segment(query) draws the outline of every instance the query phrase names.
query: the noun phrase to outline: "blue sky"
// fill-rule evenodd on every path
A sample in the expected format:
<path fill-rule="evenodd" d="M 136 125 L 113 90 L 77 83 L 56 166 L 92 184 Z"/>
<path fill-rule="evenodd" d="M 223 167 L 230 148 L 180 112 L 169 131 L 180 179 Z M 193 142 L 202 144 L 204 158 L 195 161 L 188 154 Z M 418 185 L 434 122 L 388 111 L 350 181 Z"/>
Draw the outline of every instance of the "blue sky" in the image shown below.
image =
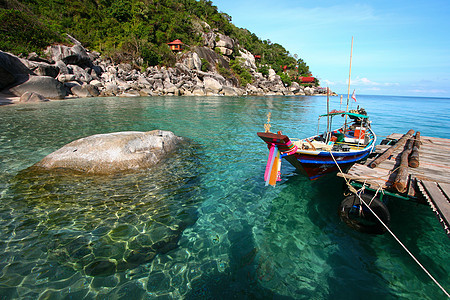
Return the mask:
<path fill-rule="evenodd" d="M 219 11 L 229 14 L 234 25 L 250 30 L 263 40 L 268 39 L 283 46 L 292 54 L 298 54 L 309 66 L 314 76 L 319 78 L 322 86 L 328 86 L 334 91 L 347 94 L 351 42 L 354 36 L 351 84 L 351 90 L 356 89 L 356 94 L 393 95 L 432 97 L 450 97 L 450 0 L 431 0 L 427 1 L 405 0 L 342 1 L 264 0 L 213 0 Z"/>

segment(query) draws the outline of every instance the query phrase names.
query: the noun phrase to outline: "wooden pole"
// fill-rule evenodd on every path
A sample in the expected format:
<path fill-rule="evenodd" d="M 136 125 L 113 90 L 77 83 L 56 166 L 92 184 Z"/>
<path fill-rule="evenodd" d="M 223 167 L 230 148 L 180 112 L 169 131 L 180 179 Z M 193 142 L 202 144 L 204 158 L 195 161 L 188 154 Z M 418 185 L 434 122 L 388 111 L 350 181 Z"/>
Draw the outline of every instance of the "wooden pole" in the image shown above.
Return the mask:
<path fill-rule="evenodd" d="M 387 149 L 384 153 L 379 156 L 373 161 L 369 164 L 369 167 L 373 168 L 377 167 L 380 163 L 386 159 L 396 150 L 400 147 L 404 145 L 407 140 L 411 138 L 414 133 L 414 130 L 410 129 L 409 131 L 398 140 L 396 144 Z"/>
<path fill-rule="evenodd" d="M 324 142 L 328 143 L 329 139 L 329 135 L 331 130 L 330 128 L 330 124 L 329 107 L 329 87 L 327 87 L 327 126 L 326 137 L 326 141 Z"/>
<path fill-rule="evenodd" d="M 414 143 L 413 139 L 409 138 L 407 142 L 405 147 L 401 155 L 401 160 L 400 165 L 398 169 L 396 177 L 393 185 L 394 189 L 401 193 L 403 193 L 406 191 L 408 183 L 407 181 L 408 177 L 408 158 L 411 153 L 413 144 Z"/>
<path fill-rule="evenodd" d="M 351 75 L 352 58 L 353 40 L 353 35 L 352 38 L 351 46 L 350 61 L 349 73 L 348 88 L 347 102 L 346 107 L 346 112 L 348 112 L 349 100 L 350 96 L 349 95 L 350 91 Z M 344 130 L 344 135 L 347 128 L 347 115 L 345 115 Z"/>
<path fill-rule="evenodd" d="M 420 139 L 420 132 L 417 132 L 415 136 L 412 151 L 409 157 L 409 166 L 413 168 L 415 168 L 419 167 L 419 150 L 421 142 Z"/>

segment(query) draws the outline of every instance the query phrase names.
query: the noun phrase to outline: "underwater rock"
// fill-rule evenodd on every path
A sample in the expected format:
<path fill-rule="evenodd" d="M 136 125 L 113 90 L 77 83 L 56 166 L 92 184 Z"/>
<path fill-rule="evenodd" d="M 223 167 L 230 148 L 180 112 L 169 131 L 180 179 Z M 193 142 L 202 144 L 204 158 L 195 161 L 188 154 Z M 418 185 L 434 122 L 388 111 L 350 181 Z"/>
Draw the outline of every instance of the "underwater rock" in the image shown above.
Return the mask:
<path fill-rule="evenodd" d="M 85 268 L 85 272 L 87 275 L 94 276 L 108 276 L 114 274 L 116 271 L 116 265 L 115 263 L 108 260 L 98 260 L 100 261 L 95 261 L 87 266 Z"/>
<path fill-rule="evenodd" d="M 147 132 L 120 132 L 94 135 L 76 140 L 64 146 L 58 150 L 48 155 L 33 166 L 49 169 L 55 169 L 60 168 L 93 174 L 110 174 L 122 171 L 133 170 L 148 168 L 156 164 L 166 155 L 174 150 L 182 138 L 178 137 L 169 131 L 155 130 Z"/>

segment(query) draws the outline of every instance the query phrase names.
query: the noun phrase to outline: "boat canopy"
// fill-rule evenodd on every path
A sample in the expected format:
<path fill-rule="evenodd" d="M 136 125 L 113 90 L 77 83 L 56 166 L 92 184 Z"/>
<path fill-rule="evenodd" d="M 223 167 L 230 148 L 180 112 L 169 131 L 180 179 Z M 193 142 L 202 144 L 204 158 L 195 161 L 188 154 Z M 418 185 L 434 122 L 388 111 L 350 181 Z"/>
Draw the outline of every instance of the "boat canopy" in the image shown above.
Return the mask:
<path fill-rule="evenodd" d="M 340 111 L 342 112 L 331 112 L 327 114 L 320 115 L 319 118 L 327 116 L 331 116 L 342 115 L 342 116 L 346 115 L 355 117 L 360 118 L 368 118 L 368 116 L 366 115 L 359 114 L 348 112 Z"/>

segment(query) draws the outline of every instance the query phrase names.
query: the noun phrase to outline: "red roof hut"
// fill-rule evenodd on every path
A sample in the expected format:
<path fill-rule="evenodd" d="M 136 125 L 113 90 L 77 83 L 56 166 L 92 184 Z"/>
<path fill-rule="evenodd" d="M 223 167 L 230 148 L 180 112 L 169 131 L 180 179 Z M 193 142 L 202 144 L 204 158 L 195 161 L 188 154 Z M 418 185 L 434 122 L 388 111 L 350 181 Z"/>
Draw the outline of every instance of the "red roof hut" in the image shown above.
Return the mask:
<path fill-rule="evenodd" d="M 175 52 L 178 52 L 182 50 L 183 42 L 182 44 L 181 40 L 177 39 L 169 43 L 168 44 L 171 50 Z"/>
<path fill-rule="evenodd" d="M 314 83 L 315 79 L 316 78 L 309 76 L 311 77 L 299 77 L 299 78 L 301 81 L 301 83 Z"/>

